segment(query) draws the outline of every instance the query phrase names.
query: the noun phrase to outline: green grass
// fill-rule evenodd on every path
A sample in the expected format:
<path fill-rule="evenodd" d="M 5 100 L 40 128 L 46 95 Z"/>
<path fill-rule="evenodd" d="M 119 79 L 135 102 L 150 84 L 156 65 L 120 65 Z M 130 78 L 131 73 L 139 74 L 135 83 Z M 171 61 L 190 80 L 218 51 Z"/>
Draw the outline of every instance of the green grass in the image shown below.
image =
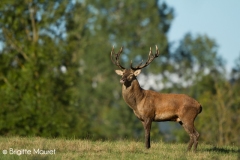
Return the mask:
<path fill-rule="evenodd" d="M 187 144 L 176 144 L 160 142 L 151 142 L 151 149 L 144 149 L 144 142 L 124 140 L 120 141 L 102 141 L 80 140 L 54 139 L 48 139 L 36 137 L 25 138 L 15 137 L 8 138 L 4 137 L 0 137 L 0 159 L 8 160 L 17 159 L 23 159 L 21 160 L 30 159 L 50 160 L 55 159 L 86 159 L 107 160 L 105 159 L 114 160 L 129 160 L 134 159 L 138 160 L 171 159 L 179 159 L 188 160 L 200 159 L 205 160 L 207 159 L 212 160 L 216 159 L 231 160 L 235 160 L 240 159 L 240 149 L 236 146 L 232 146 L 216 147 L 209 145 L 205 145 L 200 143 L 198 149 L 197 153 L 190 152 L 186 152 Z M 39 148 L 43 153 L 43 150 L 50 154 L 43 154 L 35 153 Z M 7 155 L 2 153 L 8 151 Z M 20 154 L 22 155 L 17 155 L 16 153 Z M 13 149 L 15 153 L 12 152 Z"/>

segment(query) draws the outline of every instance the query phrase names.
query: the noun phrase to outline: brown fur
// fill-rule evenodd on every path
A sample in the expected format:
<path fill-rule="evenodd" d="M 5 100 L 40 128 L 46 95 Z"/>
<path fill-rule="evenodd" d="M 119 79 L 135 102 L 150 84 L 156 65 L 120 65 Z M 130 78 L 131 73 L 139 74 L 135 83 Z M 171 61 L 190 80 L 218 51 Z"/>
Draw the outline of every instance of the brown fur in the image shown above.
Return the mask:
<path fill-rule="evenodd" d="M 143 124 L 145 131 L 145 142 L 146 148 L 150 148 L 150 137 L 151 123 L 154 121 L 158 122 L 165 121 L 172 121 L 179 122 L 183 127 L 190 137 L 190 141 L 188 146 L 188 150 L 191 150 L 193 144 L 194 146 L 194 151 L 196 151 L 198 143 L 199 134 L 196 130 L 194 126 L 194 121 L 197 116 L 202 110 L 202 106 L 194 99 L 186 95 L 182 94 L 164 94 L 149 90 L 145 90 L 141 88 L 138 81 L 136 77 L 142 70 L 123 69 L 125 70 L 116 70 L 117 74 L 122 76 L 120 81 L 123 85 L 122 86 L 122 94 L 123 98 L 130 108 L 132 108 L 135 115 L 140 119 Z"/>

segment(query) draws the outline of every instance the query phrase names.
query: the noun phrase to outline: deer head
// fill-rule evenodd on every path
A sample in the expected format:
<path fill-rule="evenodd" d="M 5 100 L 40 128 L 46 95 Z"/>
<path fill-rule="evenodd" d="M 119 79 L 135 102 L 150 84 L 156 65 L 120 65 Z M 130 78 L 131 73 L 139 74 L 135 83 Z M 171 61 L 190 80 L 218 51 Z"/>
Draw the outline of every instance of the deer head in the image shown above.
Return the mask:
<path fill-rule="evenodd" d="M 122 70 L 115 70 L 115 72 L 119 75 L 123 77 L 120 79 L 120 83 L 125 84 L 130 84 L 135 78 L 136 80 L 137 75 L 139 75 L 141 71 L 141 69 L 149 65 L 155 58 L 159 56 L 159 51 L 157 45 L 156 48 L 156 52 L 157 53 L 153 54 L 150 46 L 150 49 L 148 59 L 145 64 L 143 64 L 143 60 L 138 66 L 134 67 L 133 68 L 132 61 L 131 62 L 130 69 L 126 69 L 121 65 L 119 61 L 121 53 L 122 53 L 123 49 L 123 47 L 121 47 L 121 48 L 117 54 L 114 53 L 114 47 L 112 48 L 111 55 L 111 59 L 113 63 L 121 69 Z"/>

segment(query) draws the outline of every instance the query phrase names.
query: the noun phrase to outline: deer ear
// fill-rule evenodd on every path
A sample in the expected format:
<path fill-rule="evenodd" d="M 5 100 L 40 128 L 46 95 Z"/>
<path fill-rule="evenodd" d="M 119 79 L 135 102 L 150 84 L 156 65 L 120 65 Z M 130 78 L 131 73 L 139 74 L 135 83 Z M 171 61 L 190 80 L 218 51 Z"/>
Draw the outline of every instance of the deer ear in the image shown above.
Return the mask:
<path fill-rule="evenodd" d="M 119 70 L 115 70 L 116 74 L 117 74 L 121 76 L 123 75 L 123 71 Z"/>
<path fill-rule="evenodd" d="M 141 70 L 139 68 L 138 70 L 134 71 L 134 75 L 136 76 L 140 74 L 141 72 Z"/>

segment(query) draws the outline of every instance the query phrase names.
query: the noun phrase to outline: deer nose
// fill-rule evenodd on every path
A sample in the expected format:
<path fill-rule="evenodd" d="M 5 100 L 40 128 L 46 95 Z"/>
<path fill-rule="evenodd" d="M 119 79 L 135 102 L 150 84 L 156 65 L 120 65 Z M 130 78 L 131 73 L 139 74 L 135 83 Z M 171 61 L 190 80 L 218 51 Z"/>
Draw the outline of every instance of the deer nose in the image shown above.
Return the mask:
<path fill-rule="evenodd" d="M 121 78 L 120 81 L 121 85 L 122 84 L 124 83 L 126 79 L 125 78 Z"/>

